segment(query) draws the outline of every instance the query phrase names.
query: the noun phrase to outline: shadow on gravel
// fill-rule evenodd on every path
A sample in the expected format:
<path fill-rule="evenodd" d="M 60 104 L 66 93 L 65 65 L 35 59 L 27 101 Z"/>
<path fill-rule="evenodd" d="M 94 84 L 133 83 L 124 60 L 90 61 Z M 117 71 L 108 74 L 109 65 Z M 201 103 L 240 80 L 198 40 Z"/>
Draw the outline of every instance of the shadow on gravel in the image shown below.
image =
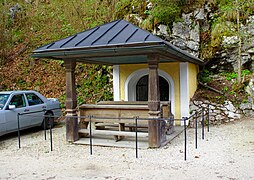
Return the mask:
<path fill-rule="evenodd" d="M 34 127 L 26 129 L 20 131 L 21 137 L 24 136 L 28 135 L 32 135 L 32 134 L 44 131 L 45 130 L 41 129 L 41 127 Z M 18 131 L 10 133 L 0 136 L 0 142 L 7 140 L 13 139 L 14 138 L 18 138 Z M 54 128 L 62 128 L 65 124 L 62 122 L 58 122 L 54 123 Z"/>
<path fill-rule="evenodd" d="M 34 127 L 32 128 L 31 128 L 23 130 L 20 131 L 21 137 L 25 135 L 27 135 L 35 133 L 42 131 L 44 131 L 39 127 Z M 0 136 L 0 142 L 2 141 L 9 140 L 14 138 L 18 138 L 18 132 L 14 132 Z"/>

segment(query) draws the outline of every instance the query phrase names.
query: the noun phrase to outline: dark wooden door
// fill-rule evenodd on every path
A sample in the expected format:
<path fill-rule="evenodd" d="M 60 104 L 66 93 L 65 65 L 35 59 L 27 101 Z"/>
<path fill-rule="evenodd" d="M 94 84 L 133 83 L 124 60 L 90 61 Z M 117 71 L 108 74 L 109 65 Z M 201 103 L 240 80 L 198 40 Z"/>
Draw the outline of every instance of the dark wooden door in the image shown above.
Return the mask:
<path fill-rule="evenodd" d="M 136 101 L 148 101 L 148 75 L 144 75 L 146 76 L 141 77 L 137 83 L 136 88 Z M 160 97 L 160 101 L 169 101 L 169 85 L 168 83 L 163 77 L 159 76 L 159 85 Z"/>

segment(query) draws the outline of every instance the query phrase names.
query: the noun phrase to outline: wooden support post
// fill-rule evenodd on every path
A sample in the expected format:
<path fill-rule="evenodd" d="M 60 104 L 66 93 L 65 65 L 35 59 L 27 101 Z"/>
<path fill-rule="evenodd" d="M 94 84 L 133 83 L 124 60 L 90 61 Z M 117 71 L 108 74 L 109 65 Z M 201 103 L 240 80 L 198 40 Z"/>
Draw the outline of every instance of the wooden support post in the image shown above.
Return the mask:
<path fill-rule="evenodd" d="M 150 55 L 148 56 L 149 74 L 148 98 L 149 116 L 150 118 L 154 118 L 154 120 L 149 120 L 148 126 L 149 136 L 149 147 L 155 148 L 160 147 L 163 142 L 164 140 L 165 142 L 165 122 L 157 120 L 160 116 L 160 101 L 159 96 L 160 98 L 159 89 L 159 81 L 158 70 L 159 56 L 154 55 Z"/>
<path fill-rule="evenodd" d="M 75 80 L 75 76 L 74 71 L 75 73 L 76 61 L 74 60 L 66 59 L 64 60 L 66 72 L 66 111 L 67 115 L 65 116 L 71 116 L 66 118 L 66 140 L 70 142 L 73 142 L 79 139 L 78 132 L 78 119 L 74 117 L 77 116 L 76 109 L 77 105 L 76 90 Z"/>

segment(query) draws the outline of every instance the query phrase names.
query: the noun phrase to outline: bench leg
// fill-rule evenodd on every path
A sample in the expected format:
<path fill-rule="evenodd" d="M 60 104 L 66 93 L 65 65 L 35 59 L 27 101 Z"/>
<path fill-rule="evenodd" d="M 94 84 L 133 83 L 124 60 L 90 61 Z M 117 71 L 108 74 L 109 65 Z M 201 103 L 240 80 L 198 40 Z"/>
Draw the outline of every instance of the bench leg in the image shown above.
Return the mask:
<path fill-rule="evenodd" d="M 87 129 L 88 125 L 88 122 L 83 121 L 81 120 L 79 127 L 82 129 Z"/>
<path fill-rule="evenodd" d="M 117 142 L 121 139 L 117 138 L 120 136 L 114 135 L 115 142 Z"/>
<path fill-rule="evenodd" d="M 130 126 L 129 129 L 129 131 L 133 132 L 134 130 L 134 128 Z"/>
<path fill-rule="evenodd" d="M 80 129 L 87 129 L 88 125 L 88 122 L 85 122 L 85 121 L 81 119 L 79 126 Z M 89 135 L 87 134 L 80 134 L 79 132 L 79 136 L 80 138 L 82 137 L 86 137 Z"/>
<path fill-rule="evenodd" d="M 119 131 L 125 131 L 125 124 L 123 123 L 119 123 Z M 125 137 L 123 136 L 117 136 L 117 141 L 119 141 L 123 139 Z"/>

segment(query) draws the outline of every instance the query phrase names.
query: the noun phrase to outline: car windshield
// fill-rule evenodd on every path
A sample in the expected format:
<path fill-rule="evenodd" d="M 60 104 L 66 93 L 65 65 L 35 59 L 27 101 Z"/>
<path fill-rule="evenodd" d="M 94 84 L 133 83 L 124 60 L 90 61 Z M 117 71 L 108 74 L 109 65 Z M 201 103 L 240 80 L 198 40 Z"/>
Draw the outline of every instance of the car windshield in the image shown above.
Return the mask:
<path fill-rule="evenodd" d="M 8 100 L 9 94 L 0 94 L 0 110 L 2 110 L 5 105 L 7 100 Z"/>

